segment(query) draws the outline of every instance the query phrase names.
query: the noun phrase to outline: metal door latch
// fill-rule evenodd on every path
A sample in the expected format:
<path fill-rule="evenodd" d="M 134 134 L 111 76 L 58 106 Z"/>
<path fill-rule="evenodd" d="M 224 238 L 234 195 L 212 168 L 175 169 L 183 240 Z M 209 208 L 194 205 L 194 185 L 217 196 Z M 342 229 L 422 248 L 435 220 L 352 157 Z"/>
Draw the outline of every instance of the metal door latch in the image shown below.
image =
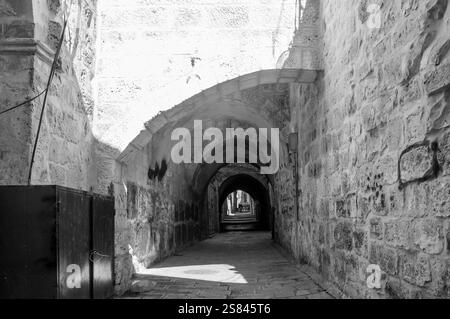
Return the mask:
<path fill-rule="evenodd" d="M 89 256 L 89 260 L 92 262 L 94 262 L 94 257 L 96 256 L 102 258 L 111 258 L 111 256 L 102 254 L 95 250 L 94 250 L 90 252 Z"/>

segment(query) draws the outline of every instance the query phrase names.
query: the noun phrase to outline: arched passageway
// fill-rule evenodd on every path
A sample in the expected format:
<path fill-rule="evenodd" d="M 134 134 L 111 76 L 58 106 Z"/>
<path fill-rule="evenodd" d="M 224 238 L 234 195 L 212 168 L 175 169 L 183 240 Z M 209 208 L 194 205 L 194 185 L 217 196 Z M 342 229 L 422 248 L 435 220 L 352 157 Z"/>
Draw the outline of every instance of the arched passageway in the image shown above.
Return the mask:
<path fill-rule="evenodd" d="M 267 231 L 272 229 L 272 211 L 268 186 L 263 184 L 255 178 L 249 175 L 243 174 L 238 174 L 230 177 L 222 183 L 219 189 L 219 203 L 221 219 L 220 231 L 240 229 L 265 230 Z M 225 220 L 224 205 L 228 196 L 239 189 L 251 196 L 255 203 L 255 218 L 247 221 L 243 220 L 240 218 Z"/>
<path fill-rule="evenodd" d="M 259 201 L 254 199 L 251 195 L 242 190 L 238 189 L 229 193 L 221 206 L 220 213 L 221 229 L 229 231 L 230 230 L 246 230 L 255 229 L 259 222 L 261 213 L 260 208 Z"/>
<path fill-rule="evenodd" d="M 260 71 L 222 83 L 197 95 L 168 111 L 161 113 L 146 124 L 146 129 L 136 137 L 119 157 L 121 179 L 127 193 L 126 239 L 123 244 L 131 248 L 133 267 L 139 271 L 199 241 L 234 227 L 225 227 L 222 211 L 226 196 L 237 190 L 245 191 L 254 199 L 257 218 L 248 229 L 267 231 L 274 238 L 284 238 L 285 232 L 276 231 L 282 226 L 285 213 L 295 206 L 293 188 L 294 165 L 288 149 L 289 134 L 296 130 L 290 104 L 292 85 L 310 87 L 305 94 L 310 101 L 316 92 L 314 82 L 318 76 L 316 71 L 286 69 Z M 205 151 L 214 139 L 206 133 L 213 130 L 216 141 L 223 137 L 223 143 L 209 153 Z M 174 161 L 174 150 L 182 141 L 185 147 L 175 155 L 185 156 L 182 162 Z M 229 135 L 229 130 L 246 132 L 242 145 L 236 136 Z M 223 161 L 217 160 L 218 153 L 223 148 Z M 252 147 L 251 137 L 256 138 L 258 147 Z M 266 150 L 258 143 L 265 139 Z M 118 236 L 124 236 L 123 231 Z"/>
<path fill-rule="evenodd" d="M 221 199 L 231 192 L 245 190 L 250 177 L 259 181 L 265 190 L 251 194 L 265 213 L 262 224 L 269 222 L 273 238 L 299 262 L 308 263 L 351 298 L 448 298 L 450 294 L 450 90 L 449 1 L 380 1 L 368 6 L 368 1 L 308 1 L 300 14 L 291 48 L 282 54 L 277 64 L 282 70 L 262 70 L 220 83 L 155 116 L 129 144 L 135 129 L 153 114 L 152 108 L 164 109 L 180 96 L 172 84 L 179 80 L 189 93 L 195 78 L 217 74 L 218 68 L 224 71 L 219 79 L 259 69 L 252 61 L 265 56 L 270 63 L 277 48 L 287 49 L 277 39 L 282 24 L 295 19 L 272 19 L 277 25 L 268 28 L 265 12 L 278 13 L 266 5 L 273 2 L 295 15 L 283 0 L 257 1 L 266 8 L 235 3 L 229 6 L 210 3 L 200 16 L 189 1 L 122 1 L 0 0 L 0 184 L 7 186 L 28 184 L 35 185 L 55 185 L 115 196 L 115 249 L 114 256 L 116 274 L 115 287 L 118 296 L 130 289 L 132 276 L 181 253 L 191 256 L 180 263 L 214 263 L 236 270 L 245 278 L 253 279 L 255 253 L 271 264 L 261 270 L 272 276 L 279 257 L 268 250 L 272 243 L 267 237 L 253 238 L 251 233 L 221 233 Z M 197 158 L 212 141 L 206 131 L 212 129 L 228 143 L 227 129 L 262 130 L 279 129 L 279 145 L 269 142 L 270 150 L 280 156 L 269 161 L 278 169 L 265 175 L 259 170 L 269 167 L 257 151 L 244 147 L 244 161 L 209 163 L 218 152 Z M 173 160 L 173 133 L 180 128 L 186 135 L 188 162 Z M 212 40 L 198 27 L 195 16 L 222 29 Z M 214 51 L 206 59 L 193 52 L 196 42 L 206 42 L 205 51 Z M 209 63 L 201 75 L 192 63 L 199 58 Z M 197 255 L 189 255 L 189 249 L 198 244 L 210 247 Z M 160 91 L 166 82 L 172 86 L 158 93 L 165 104 L 161 105 L 150 91 Z M 189 273 L 218 271 L 207 267 L 184 269 Z M 64 33 L 65 2 L 72 15 Z M 243 165 L 251 155 L 257 158 L 251 165 Z M 96 2 L 102 2 L 107 10 L 97 10 Z M 193 22 L 185 27 L 177 16 Z M 249 28 L 235 33 L 243 21 Z M 226 43 L 233 43 L 233 50 L 224 50 Z M 164 62 L 174 52 L 177 58 Z M 172 31 L 164 30 L 169 25 L 175 26 Z M 167 8 L 156 3 L 171 3 Z M 237 179 L 227 187 L 222 184 Z M 112 243 L 111 235 L 104 243 Z"/>

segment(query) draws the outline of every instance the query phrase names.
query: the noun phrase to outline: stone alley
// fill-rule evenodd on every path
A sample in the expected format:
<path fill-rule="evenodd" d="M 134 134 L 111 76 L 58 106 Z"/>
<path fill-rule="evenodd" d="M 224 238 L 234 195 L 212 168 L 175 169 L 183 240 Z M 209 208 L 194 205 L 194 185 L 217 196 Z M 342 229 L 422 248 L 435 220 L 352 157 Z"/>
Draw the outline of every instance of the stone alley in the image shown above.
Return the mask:
<path fill-rule="evenodd" d="M 0 0 L 0 299 L 48 298 L 53 299 L 291 298 L 306 299 L 450 299 L 450 0 Z"/>
<path fill-rule="evenodd" d="M 190 247 L 158 264 L 135 275 L 131 290 L 124 298 L 153 299 L 199 299 L 203 298 L 222 299 L 328 299 L 333 298 L 332 291 L 310 267 L 295 265 L 270 238 L 270 233 L 264 232 L 232 232 L 221 234 Z"/>

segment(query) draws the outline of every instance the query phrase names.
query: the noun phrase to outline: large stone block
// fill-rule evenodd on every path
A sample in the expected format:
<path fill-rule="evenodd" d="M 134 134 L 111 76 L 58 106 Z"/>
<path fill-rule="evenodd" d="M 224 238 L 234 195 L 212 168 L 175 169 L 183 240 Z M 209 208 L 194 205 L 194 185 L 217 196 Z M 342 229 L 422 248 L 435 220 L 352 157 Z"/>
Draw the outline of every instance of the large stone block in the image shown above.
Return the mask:
<path fill-rule="evenodd" d="M 416 101 L 420 99 L 421 98 L 423 89 L 422 90 L 422 85 L 421 80 L 420 82 L 418 78 L 413 78 L 408 84 L 408 86 L 402 86 L 397 88 L 398 92 L 398 105 L 403 106 Z"/>
<path fill-rule="evenodd" d="M 402 65 L 403 85 L 407 83 L 419 72 L 423 54 L 424 52 L 429 46 L 434 39 L 436 35 L 436 31 L 429 31 L 427 32 L 423 32 L 418 38 L 414 39 L 409 46 L 407 51 L 403 59 Z"/>
<path fill-rule="evenodd" d="M 362 229 L 358 229 L 353 232 L 354 249 L 357 254 L 364 257 L 367 257 L 368 251 L 368 236 L 367 231 Z"/>
<path fill-rule="evenodd" d="M 439 180 L 434 183 L 430 185 L 430 193 L 429 204 L 432 210 L 434 216 L 441 217 L 450 217 L 450 181 L 446 180 Z"/>
<path fill-rule="evenodd" d="M 404 189 L 401 189 L 403 197 L 402 196 L 404 206 L 400 214 L 400 215 L 410 217 L 419 218 L 427 216 L 430 212 L 429 207 L 429 190 L 428 183 L 422 183 L 420 184 L 412 184 L 408 187 Z"/>
<path fill-rule="evenodd" d="M 425 82 L 426 90 L 429 95 L 433 95 L 441 92 L 446 90 L 450 88 L 450 63 L 443 65 L 441 65 L 434 70 L 429 72 L 425 77 Z"/>
<path fill-rule="evenodd" d="M 399 161 L 399 177 L 401 186 L 403 186 L 413 182 L 420 182 L 437 176 L 439 166 L 437 162 L 437 157 L 436 153 L 437 149 L 437 145 L 428 143 L 419 143 L 421 144 L 416 144 L 409 147 L 401 154 Z"/>
<path fill-rule="evenodd" d="M 363 224 L 365 224 L 366 220 L 370 213 L 370 203 L 368 198 L 364 196 L 360 195 L 359 195 L 357 199 L 358 205 L 357 215 L 357 219 L 358 223 Z"/>
<path fill-rule="evenodd" d="M 428 289 L 433 296 L 440 298 L 448 299 L 450 296 L 450 258 L 434 257 L 430 258 L 430 264 L 433 281 Z"/>
<path fill-rule="evenodd" d="M 336 226 L 334 230 L 335 248 L 337 249 L 341 249 L 349 251 L 351 251 L 353 247 L 353 239 L 352 241 L 353 228 L 352 224 L 347 222 L 342 222 L 344 223 L 338 223 Z"/>
<path fill-rule="evenodd" d="M 392 216 L 397 216 L 402 215 L 404 206 L 405 205 L 404 201 L 404 197 L 402 193 L 399 191 L 397 186 L 388 189 L 388 201 L 389 215 Z"/>
<path fill-rule="evenodd" d="M 429 256 L 423 253 L 417 254 L 402 253 L 400 256 L 400 263 L 401 275 L 404 280 L 412 284 L 415 284 L 422 287 L 427 283 L 432 281 L 430 262 Z"/>
<path fill-rule="evenodd" d="M 389 150 L 393 151 L 397 151 L 400 145 L 400 142 L 403 135 L 403 122 L 399 119 L 394 119 L 396 120 L 391 120 L 387 125 L 387 131 L 385 136 L 383 140 L 383 144 L 388 146 Z"/>
<path fill-rule="evenodd" d="M 374 218 L 370 220 L 370 232 L 371 238 L 378 239 L 382 239 L 383 235 L 383 226 L 381 218 Z"/>
<path fill-rule="evenodd" d="M 375 243 L 371 243 L 370 250 L 369 259 L 372 264 L 380 265 L 381 270 L 391 275 L 398 275 L 398 256 L 396 250 L 387 247 L 381 244 Z"/>
<path fill-rule="evenodd" d="M 444 247 L 444 241 L 443 226 L 441 222 L 437 220 L 432 219 L 418 220 L 412 227 L 412 237 L 413 243 L 416 247 L 429 254 L 438 255 L 443 251 Z"/>
<path fill-rule="evenodd" d="M 439 140 L 439 149 L 438 158 L 440 166 L 442 167 L 443 173 L 444 176 L 450 175 L 450 131 L 442 135 Z"/>
<path fill-rule="evenodd" d="M 439 100 L 431 107 L 430 113 L 427 125 L 427 131 L 431 134 L 436 132 L 440 132 L 450 127 L 450 89 L 440 96 Z M 445 142 L 441 139 L 440 143 Z"/>
<path fill-rule="evenodd" d="M 418 143 L 424 140 L 426 135 L 426 127 L 424 124 L 423 114 L 424 110 L 421 106 L 417 108 L 417 111 L 407 116 L 405 122 L 405 135 L 406 143 L 409 144 Z"/>
<path fill-rule="evenodd" d="M 335 202 L 335 211 L 336 217 L 341 218 L 346 218 L 350 217 L 351 211 L 350 213 L 350 209 L 348 206 L 348 202 L 345 200 L 339 200 Z"/>
<path fill-rule="evenodd" d="M 410 229 L 409 229 L 411 221 L 407 220 L 405 221 L 393 221 L 385 223 L 384 228 L 384 239 L 388 244 L 396 247 L 405 248 L 405 249 L 409 248 L 409 239 Z"/>

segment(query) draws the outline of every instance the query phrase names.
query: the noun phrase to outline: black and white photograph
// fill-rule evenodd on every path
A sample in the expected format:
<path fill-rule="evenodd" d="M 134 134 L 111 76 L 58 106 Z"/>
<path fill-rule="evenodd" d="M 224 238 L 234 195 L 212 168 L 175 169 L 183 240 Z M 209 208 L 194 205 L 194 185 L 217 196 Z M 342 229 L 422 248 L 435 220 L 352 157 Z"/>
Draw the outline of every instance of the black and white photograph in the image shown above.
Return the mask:
<path fill-rule="evenodd" d="M 450 300 L 450 5 L 448 0 L 0 0 L 0 300 L 59 300 L 106 299 L 113 303 L 139 303 L 160 308 L 169 316 L 208 318 L 241 316 L 262 317 L 284 310 L 276 300 L 284 300 L 293 309 L 315 301 L 358 300 Z"/>

